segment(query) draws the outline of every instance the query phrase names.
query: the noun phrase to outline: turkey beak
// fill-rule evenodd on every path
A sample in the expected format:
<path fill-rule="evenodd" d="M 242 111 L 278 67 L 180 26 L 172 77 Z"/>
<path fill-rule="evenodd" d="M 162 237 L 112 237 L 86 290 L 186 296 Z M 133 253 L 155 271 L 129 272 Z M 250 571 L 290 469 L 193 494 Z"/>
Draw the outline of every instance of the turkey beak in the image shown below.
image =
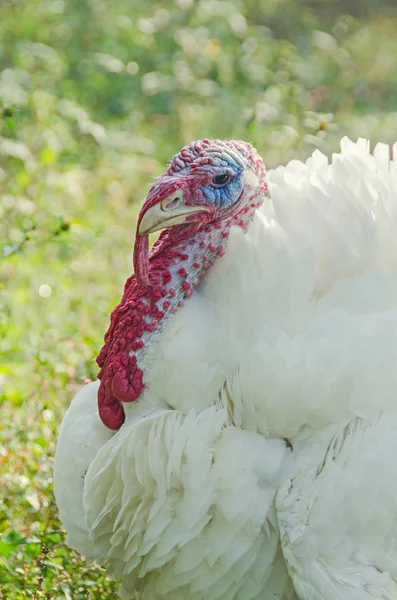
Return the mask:
<path fill-rule="evenodd" d="M 147 210 L 142 216 L 139 223 L 138 232 L 139 236 L 144 236 L 162 229 L 169 227 L 186 223 L 188 216 L 191 223 L 195 220 L 191 216 L 196 213 L 205 212 L 209 212 L 207 208 L 203 207 L 197 207 L 187 206 L 184 201 L 183 189 L 179 189 L 172 194 L 164 198 L 159 202 L 151 206 Z"/>

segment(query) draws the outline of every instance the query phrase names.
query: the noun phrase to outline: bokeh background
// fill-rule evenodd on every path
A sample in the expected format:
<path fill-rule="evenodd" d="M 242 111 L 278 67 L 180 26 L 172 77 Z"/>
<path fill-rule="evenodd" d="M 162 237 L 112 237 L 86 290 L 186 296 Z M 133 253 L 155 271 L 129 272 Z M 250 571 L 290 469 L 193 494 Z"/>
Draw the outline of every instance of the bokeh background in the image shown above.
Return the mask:
<path fill-rule="evenodd" d="M 316 148 L 331 156 L 343 135 L 391 143 L 397 140 L 397 2 L 387 0 L 0 0 L 0 536 L 0 598 L 18 600 L 26 598 L 103 599 L 115 597 L 116 587 L 100 568 L 91 568 L 65 546 L 52 495 L 52 459 L 60 420 L 75 390 L 98 372 L 94 360 L 107 327 L 109 312 L 120 296 L 125 279 L 131 271 L 131 252 L 137 211 L 153 178 L 161 173 L 171 156 L 192 139 L 206 137 L 239 137 L 255 143 L 269 167 L 311 154 Z"/>

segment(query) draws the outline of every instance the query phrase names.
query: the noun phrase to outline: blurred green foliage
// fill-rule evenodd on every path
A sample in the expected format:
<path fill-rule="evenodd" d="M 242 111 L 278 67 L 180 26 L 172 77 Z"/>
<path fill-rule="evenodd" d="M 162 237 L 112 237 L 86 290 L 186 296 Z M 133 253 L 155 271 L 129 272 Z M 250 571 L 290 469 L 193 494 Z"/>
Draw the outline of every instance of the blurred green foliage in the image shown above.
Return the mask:
<path fill-rule="evenodd" d="M 99 350 L 111 308 L 119 298 L 125 278 L 131 271 L 131 252 L 136 212 L 152 179 L 163 171 L 166 161 L 185 143 L 201 137 L 238 137 L 255 143 L 269 167 L 308 155 L 317 147 L 328 154 L 337 148 L 341 135 L 370 137 L 374 141 L 394 142 L 397 137 L 397 6 L 394 0 L 144 0 L 2 0 L 0 22 L 0 395 L 2 415 L 0 427 L 0 598 L 18 600 L 25 598 L 105 599 L 113 597 L 117 588 L 100 568 L 91 568 L 66 547 L 53 502 L 51 465 L 59 423 L 71 397 L 87 377 L 96 378 L 95 356 Z"/>

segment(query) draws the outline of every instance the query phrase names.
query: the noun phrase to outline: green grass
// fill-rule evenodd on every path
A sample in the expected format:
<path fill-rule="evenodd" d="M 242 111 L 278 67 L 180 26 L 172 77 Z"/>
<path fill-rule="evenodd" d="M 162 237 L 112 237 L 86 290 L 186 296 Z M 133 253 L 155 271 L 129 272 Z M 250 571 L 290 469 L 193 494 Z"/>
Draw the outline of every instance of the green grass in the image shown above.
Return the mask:
<path fill-rule="evenodd" d="M 317 148 L 328 154 L 337 149 L 341 135 L 365 136 L 391 143 L 397 139 L 397 11 L 392 2 L 370 0 L 343 2 L 277 0 L 182 0 L 146 1 L 137 12 L 130 0 L 2 0 L 0 26 L 0 278 L 0 598 L 18 600 L 27 598 L 94 599 L 114 598 L 117 587 L 100 568 L 89 566 L 65 545 L 52 493 L 52 465 L 58 428 L 71 397 L 86 380 L 96 378 L 95 358 L 107 327 L 110 310 L 117 301 L 130 270 L 136 213 L 152 180 L 163 171 L 167 160 L 185 143 L 200 137 L 240 137 L 255 143 L 270 167 L 297 157 L 304 158 Z"/>

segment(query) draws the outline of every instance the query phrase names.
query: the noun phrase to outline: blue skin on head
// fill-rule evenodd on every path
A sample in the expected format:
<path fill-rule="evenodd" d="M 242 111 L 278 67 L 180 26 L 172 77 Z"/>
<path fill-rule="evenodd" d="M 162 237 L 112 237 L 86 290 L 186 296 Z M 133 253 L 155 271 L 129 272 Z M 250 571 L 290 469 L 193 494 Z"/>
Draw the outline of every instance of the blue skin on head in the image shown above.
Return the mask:
<path fill-rule="evenodd" d="M 231 206 L 240 196 L 243 187 L 242 174 L 243 170 L 241 166 L 225 160 L 221 160 L 222 166 L 217 164 L 217 168 L 213 170 L 213 176 L 221 175 L 225 173 L 229 173 L 231 177 L 229 182 L 228 182 L 223 186 L 209 185 L 201 187 L 202 194 L 205 200 L 208 204 L 212 204 L 219 208 Z"/>

